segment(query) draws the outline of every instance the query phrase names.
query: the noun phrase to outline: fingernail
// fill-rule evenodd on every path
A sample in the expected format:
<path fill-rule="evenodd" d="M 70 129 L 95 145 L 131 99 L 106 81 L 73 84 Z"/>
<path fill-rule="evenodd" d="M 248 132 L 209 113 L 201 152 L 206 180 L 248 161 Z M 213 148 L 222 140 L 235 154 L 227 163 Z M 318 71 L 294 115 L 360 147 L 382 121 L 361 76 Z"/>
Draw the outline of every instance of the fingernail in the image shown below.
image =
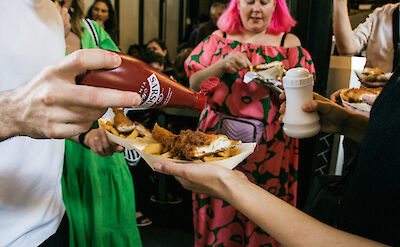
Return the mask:
<path fill-rule="evenodd" d="M 121 63 L 121 57 L 117 54 L 113 54 L 113 59 L 116 66 L 119 66 Z"/>
<path fill-rule="evenodd" d="M 154 168 L 156 171 L 160 171 L 162 167 L 162 164 L 160 163 L 156 163 L 154 164 Z"/>
<path fill-rule="evenodd" d="M 133 97 L 133 106 L 137 106 L 140 105 L 141 101 L 141 96 L 139 94 L 135 93 Z"/>

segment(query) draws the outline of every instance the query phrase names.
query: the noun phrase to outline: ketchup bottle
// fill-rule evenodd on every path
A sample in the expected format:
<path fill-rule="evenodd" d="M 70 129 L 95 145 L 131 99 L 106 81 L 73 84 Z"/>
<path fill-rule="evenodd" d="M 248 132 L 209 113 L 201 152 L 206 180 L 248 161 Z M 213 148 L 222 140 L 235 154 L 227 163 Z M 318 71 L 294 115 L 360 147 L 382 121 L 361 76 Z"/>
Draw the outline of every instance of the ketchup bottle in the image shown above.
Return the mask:
<path fill-rule="evenodd" d="M 200 111 L 205 107 L 207 99 L 205 95 L 186 88 L 166 75 L 158 71 L 140 60 L 125 54 L 115 52 L 121 57 L 122 61 L 121 65 L 115 69 L 107 70 L 100 70 L 88 71 L 76 78 L 77 84 L 115 89 L 136 92 L 141 95 L 142 101 L 140 107 L 151 108 L 173 107 L 186 108 Z"/>

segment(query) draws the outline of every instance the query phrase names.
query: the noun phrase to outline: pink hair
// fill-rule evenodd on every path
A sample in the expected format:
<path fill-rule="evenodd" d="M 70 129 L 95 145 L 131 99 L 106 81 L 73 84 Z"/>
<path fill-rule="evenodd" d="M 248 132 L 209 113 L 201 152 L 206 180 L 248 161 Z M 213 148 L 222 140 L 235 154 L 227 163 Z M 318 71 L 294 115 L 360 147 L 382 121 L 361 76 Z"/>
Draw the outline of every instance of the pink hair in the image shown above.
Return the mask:
<path fill-rule="evenodd" d="M 266 31 L 273 34 L 278 34 L 282 32 L 290 32 L 291 28 L 295 26 L 296 22 L 290 14 L 285 0 L 275 0 L 276 6 L 270 23 Z M 240 15 L 239 11 L 237 7 L 237 0 L 231 0 L 227 8 L 218 21 L 217 25 L 221 31 L 228 33 L 235 33 L 239 31 L 243 31 L 243 27 L 241 22 Z"/>

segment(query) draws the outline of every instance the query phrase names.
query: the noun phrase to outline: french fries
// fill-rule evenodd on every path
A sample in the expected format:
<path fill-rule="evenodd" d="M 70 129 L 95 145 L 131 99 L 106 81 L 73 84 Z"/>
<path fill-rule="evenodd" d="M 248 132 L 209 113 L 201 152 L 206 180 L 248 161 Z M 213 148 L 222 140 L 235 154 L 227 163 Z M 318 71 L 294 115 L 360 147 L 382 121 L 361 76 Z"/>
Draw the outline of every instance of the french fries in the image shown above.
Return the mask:
<path fill-rule="evenodd" d="M 216 161 L 221 160 L 228 158 L 229 157 L 219 157 L 205 156 L 204 158 L 203 156 L 203 161 L 206 162 Z"/>
<path fill-rule="evenodd" d="M 151 154 L 159 155 L 161 154 L 163 149 L 164 149 L 163 144 L 159 143 L 150 143 L 152 144 L 148 144 L 143 150 L 145 152 Z"/>
<path fill-rule="evenodd" d="M 99 125 L 105 130 L 111 133 L 116 136 L 127 139 L 135 140 L 137 145 L 135 148 L 138 148 L 144 152 L 153 155 L 159 156 L 159 157 L 177 160 L 189 160 L 184 157 L 180 157 L 179 153 L 173 151 L 169 142 L 165 145 L 161 143 L 156 140 L 154 135 L 167 135 L 163 132 L 168 132 L 168 134 L 173 135 L 173 134 L 162 128 L 157 125 L 155 127 L 157 133 L 151 131 L 146 128 L 140 123 L 134 122 L 135 128 L 130 132 L 120 133 L 111 121 L 105 121 L 99 120 Z M 214 153 L 208 154 L 202 157 L 193 157 L 190 161 L 197 163 L 217 161 L 222 160 L 238 155 L 241 152 L 233 146 L 227 149 Z M 171 143 L 174 143 L 174 138 L 171 137 Z"/>
<path fill-rule="evenodd" d="M 130 134 L 125 138 L 130 139 L 134 139 L 138 137 L 139 136 L 139 132 L 135 129 L 134 129 L 131 134 Z"/>

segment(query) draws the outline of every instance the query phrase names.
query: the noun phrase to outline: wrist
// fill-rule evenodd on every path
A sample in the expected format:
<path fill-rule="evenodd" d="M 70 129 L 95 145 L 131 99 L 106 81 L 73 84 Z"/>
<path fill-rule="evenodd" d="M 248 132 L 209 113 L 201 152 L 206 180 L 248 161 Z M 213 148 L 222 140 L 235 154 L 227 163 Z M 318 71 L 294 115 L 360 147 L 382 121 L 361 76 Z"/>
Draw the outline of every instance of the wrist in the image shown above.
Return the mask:
<path fill-rule="evenodd" d="M 82 133 L 78 136 L 78 140 L 81 145 L 88 149 L 90 149 L 90 147 L 89 146 L 85 144 L 85 141 L 86 137 L 90 130 L 89 131 Z"/>
<path fill-rule="evenodd" d="M 217 192 L 217 193 L 222 199 L 232 203 L 231 201 L 238 197 L 240 197 L 241 193 L 240 194 L 241 189 L 240 188 L 246 185 L 249 181 L 245 176 L 244 174 L 240 174 L 240 172 L 238 171 L 228 171 L 221 176 L 221 175 L 219 176 L 221 187 L 220 185 L 219 190 L 221 192 Z"/>
<path fill-rule="evenodd" d="M 216 67 L 215 70 L 214 76 L 220 78 L 223 74 L 227 72 L 229 68 L 228 67 L 226 59 L 222 59 L 220 60 L 216 63 L 215 64 Z"/>
<path fill-rule="evenodd" d="M 19 118 L 15 114 L 19 112 L 17 107 L 18 101 L 13 100 L 15 97 L 14 90 L 0 93 L 0 117 L 1 115 L 0 122 L 0 141 L 5 140 L 14 136 L 20 135 L 23 133 L 20 133 L 17 120 Z"/>

